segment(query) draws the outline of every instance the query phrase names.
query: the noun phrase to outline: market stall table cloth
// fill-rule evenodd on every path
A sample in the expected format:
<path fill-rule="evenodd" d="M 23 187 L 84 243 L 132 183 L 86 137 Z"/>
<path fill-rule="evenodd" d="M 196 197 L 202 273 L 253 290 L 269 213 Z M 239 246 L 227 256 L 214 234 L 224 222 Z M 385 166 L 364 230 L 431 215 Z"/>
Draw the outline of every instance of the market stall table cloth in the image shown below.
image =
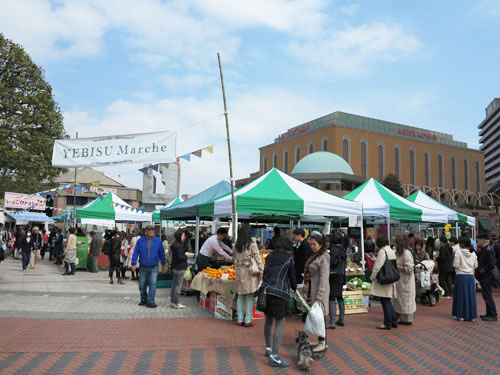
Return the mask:
<path fill-rule="evenodd" d="M 197 290 L 206 295 L 210 292 L 214 292 L 220 294 L 224 296 L 226 300 L 226 305 L 230 307 L 232 306 L 236 295 L 233 291 L 233 286 L 234 288 L 236 280 L 230 280 L 216 279 L 209 277 L 204 274 L 200 272 L 193 279 L 191 285 L 191 289 Z"/>

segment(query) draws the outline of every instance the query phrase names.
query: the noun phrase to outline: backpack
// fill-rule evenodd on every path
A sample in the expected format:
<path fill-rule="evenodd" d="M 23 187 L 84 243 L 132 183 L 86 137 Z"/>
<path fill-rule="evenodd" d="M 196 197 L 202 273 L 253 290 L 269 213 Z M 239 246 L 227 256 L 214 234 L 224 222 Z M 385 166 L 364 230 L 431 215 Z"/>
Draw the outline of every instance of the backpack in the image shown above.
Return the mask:
<path fill-rule="evenodd" d="M 102 251 L 104 252 L 102 253 L 109 256 L 111 253 L 111 242 L 108 238 L 107 240 L 105 240 Z"/>
<path fill-rule="evenodd" d="M 332 247 L 330 255 L 330 276 L 339 276 L 345 273 L 345 261 L 340 255 L 340 249 L 344 250 L 343 249 L 341 245 L 336 244 L 332 246 Z"/>

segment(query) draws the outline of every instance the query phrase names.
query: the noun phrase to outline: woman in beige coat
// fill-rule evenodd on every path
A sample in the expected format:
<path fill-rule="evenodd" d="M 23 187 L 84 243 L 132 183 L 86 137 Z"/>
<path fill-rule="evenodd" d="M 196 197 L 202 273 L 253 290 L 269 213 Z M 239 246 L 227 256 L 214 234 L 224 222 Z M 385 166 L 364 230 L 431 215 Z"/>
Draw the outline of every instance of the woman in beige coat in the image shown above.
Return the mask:
<path fill-rule="evenodd" d="M 69 233 L 66 244 L 66 249 L 64 253 L 64 260 L 66 267 L 65 273 L 62 275 L 74 275 L 76 267 L 75 264 L 76 262 L 77 244 L 75 232 L 75 228 L 69 228 Z"/>
<path fill-rule="evenodd" d="M 384 236 L 379 236 L 376 241 L 376 245 L 378 252 L 377 256 L 371 276 L 372 286 L 371 294 L 380 298 L 381 304 L 383 308 L 384 316 L 384 325 L 378 326 L 375 328 L 389 330 L 392 328 L 397 328 L 397 317 L 391 299 L 397 297 L 396 287 L 396 283 L 386 284 L 379 284 L 376 277 L 387 259 L 391 261 L 396 259 L 395 253 L 389 246 L 388 238 Z"/>
<path fill-rule="evenodd" d="M 254 294 L 258 287 L 264 268 L 257 245 L 251 240 L 250 228 L 248 224 L 243 224 L 238 232 L 238 238 L 235 246 L 236 250 L 233 254 L 233 258 L 236 272 L 236 286 L 235 291 L 238 295 L 237 302 L 238 325 L 248 327 L 253 327 L 252 319 L 254 302 Z M 255 274 L 252 274 L 251 267 L 254 260 L 259 271 Z"/>
<path fill-rule="evenodd" d="M 320 235 L 313 235 L 309 237 L 312 253 L 312 254 L 306 263 L 304 273 L 305 288 L 306 295 L 310 295 L 308 299 L 311 305 L 318 302 L 322 308 L 325 318 L 329 313 L 329 302 L 330 286 L 329 282 L 330 264 L 330 256 L 326 249 L 323 246 L 324 238 Z M 326 344 L 325 337 L 318 337 L 319 342 L 313 349 L 314 352 L 320 352 L 326 350 Z"/>
<path fill-rule="evenodd" d="M 406 236 L 397 235 L 394 241 L 394 245 L 396 252 L 397 267 L 400 273 L 400 278 L 398 282 L 396 282 L 396 292 L 397 296 L 393 299 L 393 303 L 396 314 L 399 319 L 399 324 L 407 325 L 411 325 L 413 321 L 414 313 L 416 311 L 415 294 L 415 287 L 414 264 L 413 256 L 409 248 L 409 242 Z"/>

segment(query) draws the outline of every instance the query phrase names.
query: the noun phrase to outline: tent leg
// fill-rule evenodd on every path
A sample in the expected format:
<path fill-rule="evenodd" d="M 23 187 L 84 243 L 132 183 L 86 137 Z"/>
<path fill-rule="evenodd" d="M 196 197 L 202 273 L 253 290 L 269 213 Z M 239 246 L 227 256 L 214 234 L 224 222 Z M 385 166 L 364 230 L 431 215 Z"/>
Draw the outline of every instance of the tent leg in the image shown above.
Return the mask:
<path fill-rule="evenodd" d="M 298 219 L 297 224 L 297 228 L 301 228 L 301 221 L 302 220 Z"/>
<path fill-rule="evenodd" d="M 391 241 L 391 236 L 390 219 L 390 215 L 387 219 L 387 237 L 390 245 Z"/>
<path fill-rule="evenodd" d="M 458 221 L 456 221 L 456 232 L 457 240 L 460 236 L 460 231 L 458 223 Z"/>
<path fill-rule="evenodd" d="M 474 230 L 472 232 L 474 241 L 476 241 L 476 228 L 474 225 L 472 229 Z"/>
<path fill-rule="evenodd" d="M 196 216 L 195 236 L 195 258 L 198 254 L 199 250 L 199 235 L 200 229 L 199 231 L 200 224 L 200 220 L 199 216 Z"/>
<path fill-rule="evenodd" d="M 364 238 L 364 228 L 363 217 L 361 217 L 361 242 L 360 246 L 361 250 L 361 265 L 362 263 L 363 272 L 365 272 L 365 262 L 366 264 L 365 257 Z"/>
<path fill-rule="evenodd" d="M 294 221 L 292 220 L 290 220 L 289 224 L 290 228 L 289 233 L 290 240 L 293 240 L 293 225 Z"/>

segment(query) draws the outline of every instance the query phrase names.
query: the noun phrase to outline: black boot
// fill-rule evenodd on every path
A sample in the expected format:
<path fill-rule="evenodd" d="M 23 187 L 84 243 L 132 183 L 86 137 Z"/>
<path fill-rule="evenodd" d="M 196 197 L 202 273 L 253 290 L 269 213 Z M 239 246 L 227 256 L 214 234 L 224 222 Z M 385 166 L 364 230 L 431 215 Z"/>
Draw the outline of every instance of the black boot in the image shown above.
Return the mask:
<path fill-rule="evenodd" d="M 329 306 L 330 318 L 326 325 L 326 328 L 329 329 L 335 329 L 335 325 L 336 325 L 335 321 L 336 311 L 336 305 L 335 300 L 329 300 Z"/>
<path fill-rule="evenodd" d="M 64 263 L 65 272 L 61 275 L 69 275 L 70 273 L 70 268 L 69 263 L 65 262 Z"/>
<path fill-rule="evenodd" d="M 338 300 L 339 312 L 339 318 L 336 323 L 336 324 L 340 326 L 344 326 L 344 325 L 345 305 L 343 299 L 342 300 Z"/>
<path fill-rule="evenodd" d="M 71 263 L 70 266 L 71 270 L 70 275 L 74 275 L 76 270 L 76 265 L 73 263 Z"/>

